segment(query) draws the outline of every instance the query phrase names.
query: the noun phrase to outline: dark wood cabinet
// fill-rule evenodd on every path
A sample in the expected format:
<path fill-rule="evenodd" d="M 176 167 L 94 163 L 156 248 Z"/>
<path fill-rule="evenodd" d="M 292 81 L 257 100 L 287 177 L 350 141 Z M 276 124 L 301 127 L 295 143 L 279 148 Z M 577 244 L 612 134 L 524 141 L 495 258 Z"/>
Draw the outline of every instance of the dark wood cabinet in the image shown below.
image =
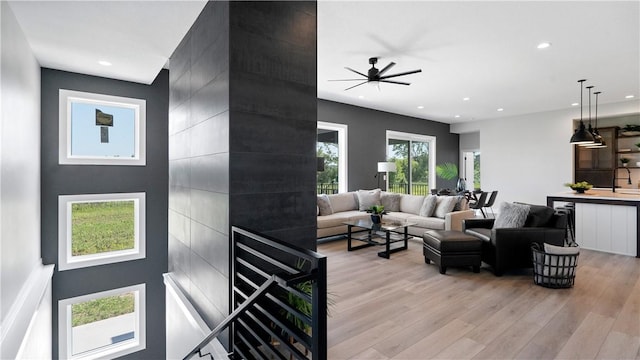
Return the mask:
<path fill-rule="evenodd" d="M 601 135 L 607 144 L 606 148 L 589 149 L 575 144 L 575 169 L 574 182 L 586 181 L 592 184 L 596 187 L 610 187 L 613 170 L 617 165 L 617 158 L 617 127 L 606 127 L 598 129 Z"/>

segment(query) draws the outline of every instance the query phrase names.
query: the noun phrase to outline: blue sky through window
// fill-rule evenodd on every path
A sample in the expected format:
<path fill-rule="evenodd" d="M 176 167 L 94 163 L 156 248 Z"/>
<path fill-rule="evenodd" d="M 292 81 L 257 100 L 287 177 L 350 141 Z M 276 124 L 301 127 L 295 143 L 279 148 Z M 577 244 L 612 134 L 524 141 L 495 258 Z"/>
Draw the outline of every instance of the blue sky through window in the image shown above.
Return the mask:
<path fill-rule="evenodd" d="M 71 107 L 71 156 L 95 156 L 133 158 L 135 153 L 135 111 L 131 108 L 106 105 L 101 105 L 93 103 L 72 102 Z M 113 115 L 113 127 L 108 127 L 108 136 L 109 140 L 106 144 L 101 142 L 101 126 L 96 125 L 96 108 L 104 113 Z"/>

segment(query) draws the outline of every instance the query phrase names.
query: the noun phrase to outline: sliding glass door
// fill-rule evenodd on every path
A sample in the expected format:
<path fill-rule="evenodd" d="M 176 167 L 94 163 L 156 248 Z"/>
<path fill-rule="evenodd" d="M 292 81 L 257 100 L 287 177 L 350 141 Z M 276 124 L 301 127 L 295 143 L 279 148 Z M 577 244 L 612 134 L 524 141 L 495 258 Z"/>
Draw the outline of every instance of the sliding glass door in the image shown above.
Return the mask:
<path fill-rule="evenodd" d="M 392 192 L 408 194 L 424 195 L 429 194 L 431 185 L 435 185 L 435 137 L 423 135 L 387 131 L 387 160 L 396 164 L 397 171 L 389 174 L 387 188 Z"/>

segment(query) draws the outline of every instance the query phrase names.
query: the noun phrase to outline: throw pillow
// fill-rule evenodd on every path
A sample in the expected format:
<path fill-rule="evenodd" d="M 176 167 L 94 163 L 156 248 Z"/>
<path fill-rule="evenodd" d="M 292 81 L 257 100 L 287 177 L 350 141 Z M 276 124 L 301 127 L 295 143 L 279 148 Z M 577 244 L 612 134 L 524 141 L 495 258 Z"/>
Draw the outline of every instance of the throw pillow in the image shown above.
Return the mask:
<path fill-rule="evenodd" d="M 438 196 L 437 199 L 436 205 L 433 216 L 440 218 L 445 218 L 445 214 L 452 212 L 455 206 L 458 199 L 454 196 Z"/>
<path fill-rule="evenodd" d="M 358 190 L 357 195 L 359 203 L 359 210 L 362 211 L 368 210 L 371 206 L 376 205 L 381 205 L 380 198 L 381 189 L 375 189 L 373 190 Z"/>
<path fill-rule="evenodd" d="M 333 210 L 331 206 L 331 204 L 329 200 L 328 195 L 324 194 L 322 195 L 318 195 L 317 198 L 317 205 L 319 209 L 319 214 L 322 216 L 333 214 Z"/>
<path fill-rule="evenodd" d="M 494 223 L 493 229 L 502 228 L 519 228 L 524 226 L 527 217 L 529 213 L 529 207 L 528 205 L 503 202 L 500 207 L 498 215 Z"/>
<path fill-rule="evenodd" d="M 468 210 L 469 208 L 467 199 L 462 195 L 456 195 L 457 200 L 455 205 L 453 211 L 457 211 Z"/>
<path fill-rule="evenodd" d="M 402 194 L 400 202 L 400 211 L 404 213 L 419 215 L 420 211 L 425 199 L 425 196 L 414 195 Z"/>
<path fill-rule="evenodd" d="M 419 215 L 425 217 L 429 217 L 433 216 L 434 210 L 435 210 L 438 196 L 432 195 L 428 195 L 425 199 L 420 210 Z"/>
<path fill-rule="evenodd" d="M 525 227 L 545 227 L 549 222 L 553 215 L 555 211 L 553 208 L 545 206 L 537 205 L 529 205 L 530 208 L 529 213 L 525 222 Z"/>
<path fill-rule="evenodd" d="M 545 243 L 544 242 L 545 261 L 545 265 L 543 269 L 543 275 L 548 276 L 566 278 L 575 267 L 577 262 L 577 257 L 573 256 L 561 256 L 564 255 L 575 255 L 579 254 L 580 247 L 567 247 L 557 246 Z M 552 256 L 554 255 L 562 255 L 560 256 Z"/>
<path fill-rule="evenodd" d="M 387 211 L 391 211 L 396 212 L 400 211 L 400 204 L 401 194 L 392 193 L 386 192 L 382 192 L 380 197 L 380 201 L 381 205 L 383 205 L 385 210 Z"/>

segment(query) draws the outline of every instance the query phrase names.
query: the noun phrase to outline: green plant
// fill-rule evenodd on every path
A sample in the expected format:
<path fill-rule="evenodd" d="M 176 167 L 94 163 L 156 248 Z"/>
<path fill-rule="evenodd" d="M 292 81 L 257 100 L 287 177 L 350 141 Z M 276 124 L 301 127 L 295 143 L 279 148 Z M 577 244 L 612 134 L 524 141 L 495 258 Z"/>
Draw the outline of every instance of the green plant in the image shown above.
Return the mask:
<path fill-rule="evenodd" d="M 638 143 L 637 143 L 634 145 L 640 148 L 640 142 Z"/>
<path fill-rule="evenodd" d="M 627 124 L 623 129 L 625 131 L 640 131 L 640 125 L 631 124 Z"/>
<path fill-rule="evenodd" d="M 583 182 L 571 183 L 566 183 L 565 186 L 567 186 L 571 188 L 573 190 L 581 189 L 588 190 L 592 188 L 594 186 L 585 181 L 581 181 Z"/>
<path fill-rule="evenodd" d="M 436 174 L 440 177 L 446 180 L 450 180 L 454 179 L 458 177 L 458 168 L 456 164 L 452 163 L 444 163 L 436 166 Z"/>
<path fill-rule="evenodd" d="M 622 157 L 624 158 L 620 158 L 620 160 L 622 164 L 626 164 L 630 162 L 630 159 L 628 158 Z"/>
<path fill-rule="evenodd" d="M 368 212 L 372 213 L 373 214 L 384 214 L 384 206 L 382 205 L 372 205 L 369 210 Z"/>

